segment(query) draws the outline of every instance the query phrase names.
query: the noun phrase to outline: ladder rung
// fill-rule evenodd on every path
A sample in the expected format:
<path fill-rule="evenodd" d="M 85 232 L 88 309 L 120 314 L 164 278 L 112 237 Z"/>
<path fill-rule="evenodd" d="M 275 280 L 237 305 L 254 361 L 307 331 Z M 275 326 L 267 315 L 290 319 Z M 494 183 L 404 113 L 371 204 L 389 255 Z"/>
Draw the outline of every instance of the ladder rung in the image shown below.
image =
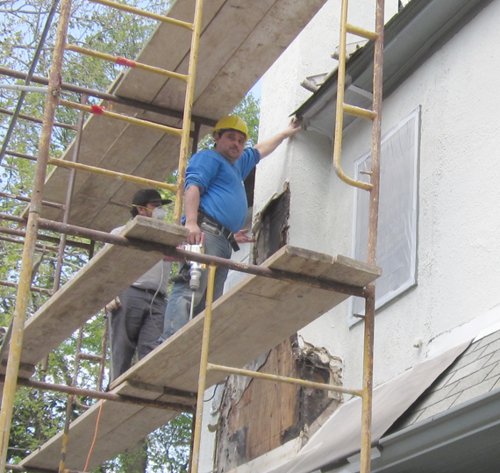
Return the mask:
<path fill-rule="evenodd" d="M 271 381 L 295 384 L 307 387 L 332 391 L 362 397 L 363 393 L 361 389 L 351 389 L 324 383 L 315 382 L 298 378 L 295 378 L 268 373 L 257 371 L 243 369 L 221 365 L 211 363 L 207 363 L 207 371 L 219 371 L 229 373 L 235 375 L 244 376 Z"/>
<path fill-rule="evenodd" d="M 371 110 L 343 103 L 343 108 L 344 112 L 351 115 L 368 119 L 373 120 L 377 117 L 377 113 Z"/>
<path fill-rule="evenodd" d="M 161 15 L 160 15 L 136 8 L 128 5 L 122 4 L 108 0 L 89 0 L 95 3 L 99 3 L 107 6 L 138 15 L 167 23 L 173 24 L 193 31 L 193 24 L 191 23 Z"/>
<path fill-rule="evenodd" d="M 94 57 L 128 67 L 140 69 L 176 79 L 187 81 L 188 75 L 174 72 L 128 59 L 122 57 L 116 56 L 85 48 L 73 44 L 69 44 L 64 47 L 67 50 L 83 54 L 89 56 Z"/>
<path fill-rule="evenodd" d="M 377 33 L 357 26 L 347 23 L 346 26 L 346 32 L 351 33 L 361 37 L 363 37 L 370 40 L 375 40 L 379 37 Z"/>
<path fill-rule="evenodd" d="M 82 111 L 99 115 L 101 115 L 116 119 L 137 125 L 159 130 L 173 135 L 181 136 L 182 132 L 182 129 L 172 127 L 137 118 L 124 115 L 106 110 L 103 106 L 95 105 L 86 105 L 61 99 L 59 102 L 60 105 L 70 107 Z"/>
<path fill-rule="evenodd" d="M 163 182 L 115 171 L 95 166 L 88 165 L 81 163 L 55 158 L 48 158 L 48 164 L 70 169 L 74 169 L 87 172 L 106 176 L 129 182 L 131 182 L 146 186 L 162 188 L 173 192 L 177 192 L 177 186 Z"/>

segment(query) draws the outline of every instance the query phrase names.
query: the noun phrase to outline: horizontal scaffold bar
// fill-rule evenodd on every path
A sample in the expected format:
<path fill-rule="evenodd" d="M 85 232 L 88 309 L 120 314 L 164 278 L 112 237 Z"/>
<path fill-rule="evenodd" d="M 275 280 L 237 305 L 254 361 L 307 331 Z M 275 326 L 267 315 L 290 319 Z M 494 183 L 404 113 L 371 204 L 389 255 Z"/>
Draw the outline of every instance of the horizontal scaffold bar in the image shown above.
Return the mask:
<path fill-rule="evenodd" d="M 359 117 L 371 120 L 373 120 L 376 118 L 377 114 L 371 110 L 360 107 L 347 104 L 343 103 L 343 108 L 344 112 L 349 114 L 353 116 Z"/>
<path fill-rule="evenodd" d="M 52 291 L 48 289 L 44 288 L 41 288 L 32 286 L 30 289 L 33 292 L 35 292 L 47 294 L 51 295 Z M 8 287 L 13 288 L 17 288 L 19 283 L 15 283 L 7 281 L 0 281 L 0 286 Z"/>
<path fill-rule="evenodd" d="M 18 114 L 18 118 L 36 123 L 41 124 L 43 123 L 43 119 L 24 114 Z M 76 127 L 73 125 L 59 122 L 55 121 L 57 122 L 54 122 L 54 126 L 56 127 L 68 129 L 76 131 Z M 0 107 L 0 113 L 11 116 L 15 115 L 13 114 L 15 113 L 11 111 L 2 107 Z"/>
<path fill-rule="evenodd" d="M 193 24 L 188 22 L 169 17 L 164 15 L 160 15 L 130 6 L 122 4 L 108 0 L 91 0 L 92 2 L 97 3 L 131 13 L 141 16 L 153 19 L 159 21 L 172 24 L 191 30 L 193 30 Z"/>
<path fill-rule="evenodd" d="M 7 198 L 29 203 L 31 200 L 30 198 L 16 194 L 12 194 L 0 192 L 0 197 Z M 62 210 L 64 209 L 64 205 L 60 203 L 43 200 L 41 205 L 57 208 Z M 30 157 L 26 155 L 22 155 L 21 153 L 16 153 L 9 151 L 6 153 L 15 157 L 19 157 L 36 161 L 36 157 Z"/>
<path fill-rule="evenodd" d="M 164 182 L 132 175 L 98 167 L 55 158 L 48 158 L 48 164 L 66 168 L 74 169 L 107 176 L 117 178 L 121 180 L 135 183 L 143 185 L 156 187 L 176 192 L 177 186 L 173 184 L 169 184 Z"/>
<path fill-rule="evenodd" d="M 42 253 L 46 251 L 48 252 L 57 253 L 59 250 L 59 248 L 51 245 L 47 245 L 39 243 L 36 243 L 36 250 L 37 250 Z M 0 235 L 0 240 L 3 241 L 19 245 L 24 245 L 25 241 L 24 240 L 7 237 Z M 17 283 L 16 286 L 17 288 Z"/>
<path fill-rule="evenodd" d="M 167 402 L 114 393 L 73 387 L 66 385 L 43 382 L 24 378 L 18 378 L 18 384 L 36 389 L 53 391 L 98 399 L 141 405 L 148 407 L 152 407 L 162 409 L 178 410 L 180 412 L 191 412 L 194 406 L 180 403 Z M 0 383 L 5 382 L 5 375 L 0 375 Z"/>
<path fill-rule="evenodd" d="M 62 90 L 79 94 L 83 94 L 120 104 L 176 118 L 183 119 L 183 114 L 182 110 L 178 110 L 166 107 L 160 106 L 126 97 L 121 97 L 108 93 L 63 82 L 60 85 Z M 0 74 L 11 77 L 25 80 L 28 74 L 0 66 Z M 195 115 L 191 115 L 192 122 L 212 127 L 216 124 L 216 120 L 206 117 Z M 31 77 L 31 82 L 47 85 L 49 79 L 35 75 Z"/>
<path fill-rule="evenodd" d="M 303 284 L 313 287 L 329 290 L 334 290 L 340 293 L 365 297 L 365 291 L 363 287 L 355 286 L 318 277 L 314 277 L 287 271 L 269 268 L 257 265 L 248 264 L 210 255 L 195 253 L 179 248 L 172 247 L 158 243 L 132 239 L 96 230 L 40 218 L 39 223 L 40 228 L 59 232 L 71 235 L 123 246 L 132 246 L 146 251 L 150 250 L 159 252 L 178 260 L 195 261 L 206 264 L 213 264 L 249 274 Z"/>
<path fill-rule="evenodd" d="M 113 55 L 85 48 L 76 45 L 70 44 L 64 48 L 67 50 L 115 63 L 126 67 L 135 68 L 172 78 L 187 81 L 188 75 L 179 73 L 142 63 L 119 56 L 113 56 Z"/>
<path fill-rule="evenodd" d="M 75 247 L 83 249 L 90 251 L 93 246 L 88 243 L 67 239 L 66 241 L 66 245 Z M 0 220 L 14 221 L 21 224 L 25 225 L 26 221 L 23 217 L 15 216 L 3 213 L 0 213 Z M 56 237 L 51 236 L 38 233 L 38 239 L 41 240 L 51 242 L 56 244 L 60 244 L 60 239 Z M 11 235 L 19 236 L 24 238 L 26 235 L 24 231 L 16 229 L 6 229 L 2 227 L 2 232 L 7 233 Z"/>
<path fill-rule="evenodd" d="M 96 115 L 100 115 L 137 125 L 159 130 L 174 135 L 181 136 L 182 130 L 180 129 L 132 117 L 120 114 L 106 110 L 103 106 L 93 105 L 83 105 L 78 103 L 65 100 L 59 100 L 59 105 L 65 106 Z"/>
<path fill-rule="evenodd" d="M 282 382 L 291 384 L 295 384 L 310 388 L 333 391 L 361 397 L 363 394 L 361 389 L 351 389 L 324 383 L 315 382 L 302 379 L 267 373 L 243 369 L 209 363 L 207 365 L 207 370 L 226 372 L 230 374 L 277 382 Z"/>
<path fill-rule="evenodd" d="M 379 36 L 376 32 L 369 30 L 363 28 L 352 24 L 347 23 L 346 26 L 346 31 L 349 33 L 371 40 L 375 41 Z"/>

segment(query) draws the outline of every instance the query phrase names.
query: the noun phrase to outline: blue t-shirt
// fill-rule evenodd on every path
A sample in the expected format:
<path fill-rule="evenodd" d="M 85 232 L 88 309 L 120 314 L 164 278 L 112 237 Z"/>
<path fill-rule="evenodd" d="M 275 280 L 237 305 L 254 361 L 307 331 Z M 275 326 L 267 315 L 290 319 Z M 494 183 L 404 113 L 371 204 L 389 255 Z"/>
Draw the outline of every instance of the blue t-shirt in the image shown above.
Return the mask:
<path fill-rule="evenodd" d="M 260 160 L 260 153 L 254 148 L 246 148 L 238 160 L 233 165 L 219 153 L 213 149 L 201 151 L 193 155 L 189 162 L 186 173 L 185 189 L 195 184 L 200 190 L 200 210 L 233 232 L 240 231 L 244 224 L 248 207 L 244 184 L 244 180 Z"/>

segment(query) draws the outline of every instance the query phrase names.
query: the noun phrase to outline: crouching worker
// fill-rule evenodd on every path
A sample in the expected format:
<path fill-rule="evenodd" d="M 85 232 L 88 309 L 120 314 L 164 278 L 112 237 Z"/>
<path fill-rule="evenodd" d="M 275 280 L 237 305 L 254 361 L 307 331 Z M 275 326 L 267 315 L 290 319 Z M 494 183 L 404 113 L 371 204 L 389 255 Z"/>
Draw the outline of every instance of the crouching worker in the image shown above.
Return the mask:
<path fill-rule="evenodd" d="M 189 231 L 187 243 L 192 247 L 203 243 L 205 254 L 229 259 L 233 250 L 238 250 L 238 244 L 250 241 L 242 230 L 247 215 L 248 205 L 243 182 L 260 160 L 272 153 L 282 141 L 296 134 L 301 128 L 300 122 L 294 118 L 287 128 L 267 140 L 263 141 L 252 147 L 244 148 L 248 138 L 248 129 L 246 124 L 239 116 L 226 116 L 218 121 L 213 131 L 215 145 L 213 149 L 205 149 L 193 155 L 187 168 L 184 191 L 184 225 Z M 190 313 L 197 316 L 205 307 L 207 279 L 206 271 L 202 272 L 199 288 L 194 292 L 190 286 L 190 265 L 185 265 L 175 279 L 165 317 L 165 323 L 162 337 L 164 341 L 189 321 Z M 214 300 L 222 295 L 228 269 L 223 267 L 218 267 L 216 272 L 214 294 Z M 194 298 L 194 306 L 191 310 L 191 299 Z"/>
<path fill-rule="evenodd" d="M 164 315 L 167 305 L 166 293 L 171 264 L 165 260 L 161 260 L 106 306 L 110 324 L 111 364 L 110 383 L 130 367 L 134 355 L 137 351 L 137 358 L 141 359 L 156 347 L 163 329 Z M 132 217 L 139 215 L 154 218 L 165 219 L 165 210 L 162 205 L 172 202 L 161 198 L 160 194 L 154 189 L 141 189 L 133 196 L 131 212 Z M 124 226 L 113 229 L 112 234 L 120 233 Z"/>

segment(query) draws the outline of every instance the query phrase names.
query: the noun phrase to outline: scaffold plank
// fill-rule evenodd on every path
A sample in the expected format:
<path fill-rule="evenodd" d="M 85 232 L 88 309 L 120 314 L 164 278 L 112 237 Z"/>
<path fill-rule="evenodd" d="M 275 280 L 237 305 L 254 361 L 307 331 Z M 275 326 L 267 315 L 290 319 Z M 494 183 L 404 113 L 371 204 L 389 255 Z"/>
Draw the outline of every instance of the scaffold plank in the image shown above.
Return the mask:
<path fill-rule="evenodd" d="M 348 294 L 312 287 L 303 283 L 286 281 L 257 276 L 248 276 L 214 303 L 211 345 L 209 358 L 211 362 L 231 366 L 242 367 L 348 298 Z M 198 370 L 204 316 L 203 312 L 114 382 L 112 392 L 165 401 L 173 399 L 162 393 L 164 388 L 193 392 L 197 390 Z M 333 257 L 293 247 L 284 247 L 265 262 L 263 266 L 307 275 L 363 288 L 380 275 L 380 269 L 342 256 Z M 160 414 L 152 408 L 119 407 L 122 411 L 114 417 L 110 414 L 101 424 L 106 427 L 99 434 L 97 443 L 104 445 L 93 453 L 92 468 L 117 454 L 127 446 L 133 446 L 149 431 L 153 431 L 175 415 L 175 411 L 167 411 Z M 70 444 L 67 456 L 67 468 L 81 469 L 95 425 L 99 409 L 96 405 L 76 421 L 70 428 Z M 60 441 L 51 440 L 23 461 L 22 465 L 41 468 L 54 468 L 57 464 L 57 449 L 60 445 Z M 225 378 L 225 373 L 209 372 L 208 377 L 208 386 L 220 382 Z M 115 412 L 111 401 L 101 401 L 104 411 Z M 140 389 L 145 386 L 155 386 L 155 389 Z"/>
<path fill-rule="evenodd" d="M 326 0 L 309 0 L 303 3 L 292 0 L 260 0 L 254 3 L 243 0 L 212 0 L 204 2 L 203 23 L 197 72 L 197 81 L 192 114 L 214 121 L 230 112 L 300 32 Z M 148 178 L 162 180 L 177 167 L 179 153 L 179 138 L 154 130 L 129 124 L 100 116 L 90 116 L 85 125 L 79 155 L 79 162 Z M 126 218 L 126 205 L 137 188 L 135 184 L 80 172 L 78 174 L 68 223 L 108 231 Z M 136 69 L 129 69 L 113 84 L 111 92 L 121 97 L 138 100 L 150 104 L 181 111 L 184 105 L 185 85 L 180 82 Z M 160 24 L 138 57 L 137 61 L 186 74 L 190 45 L 190 34 L 187 30 L 167 24 Z M 69 170 L 57 168 L 49 176 L 45 189 L 45 199 L 64 203 Z M 180 128 L 181 120 L 149 111 L 139 110 L 117 104 L 105 103 L 106 109 Z M 194 0 L 175 1 L 168 16 L 187 21 L 193 21 Z M 62 216 L 61 210 L 43 208 L 42 217 L 58 221 Z M 74 143 L 65 151 L 64 158 L 71 159 Z M 202 136 L 211 130 L 206 126 L 202 126 Z"/>
<path fill-rule="evenodd" d="M 136 446 L 138 442 L 153 430 L 152 425 L 163 425 L 179 413 L 177 411 L 152 408 L 144 408 L 140 406 L 109 401 L 100 401 L 71 423 L 65 467 L 79 471 L 84 471 L 84 467 L 92 445 L 95 431 L 97 430 L 94 447 L 90 456 L 89 471 L 97 467 L 104 461 L 118 454 Z M 57 471 L 57 469 L 63 436 L 61 431 L 20 463 L 21 466 Z"/>
<path fill-rule="evenodd" d="M 45 358 L 53 350 L 122 290 L 133 282 L 161 259 L 162 255 L 159 251 L 146 251 L 131 247 L 107 244 L 72 279 L 65 284 L 26 322 L 21 359 L 23 376 L 29 376 L 33 373 L 31 367 Z M 126 237 L 160 243 L 171 246 L 177 246 L 185 239 L 186 231 L 184 227 L 141 216 L 137 217 L 127 223 L 121 234 Z M 2 366 L 2 372 L 6 367 Z"/>
<path fill-rule="evenodd" d="M 302 283 L 285 281 L 257 276 L 248 276 L 214 303 L 211 343 L 209 358 L 212 363 L 241 367 L 294 333 L 349 297 L 348 294 L 312 287 Z M 197 365 L 195 361 L 199 359 L 203 326 L 204 314 L 199 315 L 175 334 L 165 343 L 138 363 L 130 372 L 115 380 L 114 387 L 125 379 L 138 383 L 158 384 L 158 373 L 162 373 L 161 380 L 164 386 L 187 391 L 197 391 Z M 263 264 L 268 267 L 331 280 L 359 287 L 363 287 L 380 275 L 378 268 L 340 255 L 333 257 L 306 250 L 285 246 L 278 251 Z M 208 384 L 218 383 L 226 375 L 215 372 L 208 375 Z"/>

